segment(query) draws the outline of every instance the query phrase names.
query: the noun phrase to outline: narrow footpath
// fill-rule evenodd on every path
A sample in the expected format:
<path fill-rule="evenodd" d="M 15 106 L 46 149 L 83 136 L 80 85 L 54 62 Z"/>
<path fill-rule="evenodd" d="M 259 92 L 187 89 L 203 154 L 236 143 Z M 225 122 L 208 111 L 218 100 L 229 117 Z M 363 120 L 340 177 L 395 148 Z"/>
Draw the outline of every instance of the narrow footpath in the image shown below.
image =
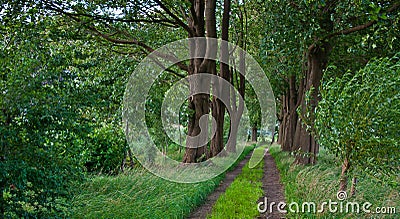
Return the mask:
<path fill-rule="evenodd" d="M 264 197 L 259 199 L 258 203 L 263 202 L 265 203 L 265 198 L 266 196 L 268 203 L 266 207 L 266 212 L 261 214 L 258 218 L 261 219 L 277 219 L 286 218 L 284 214 L 279 212 L 276 205 L 280 202 L 285 202 L 284 192 L 282 184 L 280 182 L 280 175 L 273 157 L 272 157 L 268 151 L 266 151 L 264 159 L 265 164 L 264 165 L 264 175 L 262 180 L 264 193 Z M 275 201 L 275 205 L 272 206 L 272 212 L 270 212 L 270 204 Z"/>
<path fill-rule="evenodd" d="M 266 212 L 261 214 L 258 218 L 269 219 L 277 219 L 286 218 L 285 215 L 279 212 L 276 207 L 277 203 L 285 201 L 282 184 L 280 182 L 280 176 L 273 158 L 270 154 L 266 148 L 264 160 L 264 175 L 262 179 L 262 187 L 264 191 L 264 197 L 260 197 L 257 203 L 254 207 L 256 208 L 258 203 L 265 202 L 265 197 L 266 197 L 269 203 L 275 202 L 276 203 L 273 207 L 273 211 L 269 213 L 269 205 Z M 189 215 L 188 219 L 202 219 L 206 218 L 208 214 L 211 214 L 212 208 L 215 203 L 221 194 L 223 194 L 225 191 L 242 171 L 242 169 L 250 159 L 251 153 L 236 166 L 234 170 L 227 172 L 225 178 L 215 190 L 207 198 L 204 204 L 196 209 Z"/>
<path fill-rule="evenodd" d="M 224 193 L 225 191 L 231 184 L 234 180 L 242 171 L 242 169 L 249 160 L 251 156 L 250 152 L 234 169 L 226 173 L 224 180 L 220 183 L 220 184 L 207 198 L 204 204 L 202 205 L 196 209 L 189 215 L 188 219 L 202 219 L 206 218 L 208 214 L 211 214 L 212 208 L 215 203 L 218 199 L 220 195 Z"/>

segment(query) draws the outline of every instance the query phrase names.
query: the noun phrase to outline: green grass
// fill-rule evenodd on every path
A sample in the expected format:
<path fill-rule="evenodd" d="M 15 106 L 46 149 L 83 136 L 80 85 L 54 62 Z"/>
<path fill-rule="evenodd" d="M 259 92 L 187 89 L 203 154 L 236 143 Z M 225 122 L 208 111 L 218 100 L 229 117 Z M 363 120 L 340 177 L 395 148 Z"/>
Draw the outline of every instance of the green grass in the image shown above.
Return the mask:
<path fill-rule="evenodd" d="M 249 162 L 243 167 L 242 172 L 219 198 L 213 207 L 211 215 L 207 218 L 219 218 L 223 219 L 228 218 L 253 218 L 259 215 L 259 213 L 256 207 L 258 199 L 263 195 L 262 184 L 261 180 L 263 176 L 264 172 L 263 170 L 264 162 L 260 162 L 252 169 L 249 168 Z M 265 147 L 260 147 L 255 150 L 254 155 L 258 157 L 263 155 Z"/>
<path fill-rule="evenodd" d="M 305 202 L 315 202 L 319 209 L 322 202 L 334 201 L 338 201 L 336 196 L 339 186 L 340 164 L 336 161 L 335 157 L 322 148 L 321 148 L 317 164 L 313 166 L 305 165 L 292 165 L 294 158 L 287 153 L 280 150 L 280 146 L 276 145 L 270 148 L 270 154 L 274 157 L 281 176 L 281 181 L 285 187 L 285 195 L 287 204 L 294 202 L 301 204 Z M 380 183 L 359 170 L 357 174 L 359 181 L 357 184 L 357 193 L 355 197 L 350 197 L 343 202 L 344 206 L 349 202 L 358 202 L 361 207 L 364 202 L 369 202 L 373 205 L 369 209 L 374 211 L 376 207 L 396 207 L 396 214 L 380 214 L 366 213 L 360 210 L 360 213 L 346 213 L 344 209 L 342 213 L 331 213 L 326 206 L 325 212 L 317 213 L 288 213 L 288 218 L 400 218 L 400 196 L 398 188 L 394 188 L 384 183 Z"/>
<path fill-rule="evenodd" d="M 224 174 L 210 180 L 201 183 L 191 184 L 184 184 L 171 182 L 158 177 L 141 168 L 137 168 L 116 176 L 93 176 L 84 184 L 77 186 L 73 202 L 74 207 L 73 218 L 183 218 L 189 214 L 191 210 L 203 203 L 206 197 L 219 185 L 220 181 L 224 178 Z M 253 146 L 246 148 L 235 165 L 247 155 L 253 148 Z"/>

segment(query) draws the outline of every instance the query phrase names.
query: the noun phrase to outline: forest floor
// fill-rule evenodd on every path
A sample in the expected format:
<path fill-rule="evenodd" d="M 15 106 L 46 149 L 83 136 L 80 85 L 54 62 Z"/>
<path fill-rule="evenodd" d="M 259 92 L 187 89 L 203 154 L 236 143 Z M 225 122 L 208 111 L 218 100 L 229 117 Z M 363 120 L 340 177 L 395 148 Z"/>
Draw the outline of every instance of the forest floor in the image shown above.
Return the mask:
<path fill-rule="evenodd" d="M 262 188 L 265 194 L 258 201 L 258 202 L 254 204 L 254 208 L 257 208 L 257 204 L 265 201 L 264 197 L 266 197 L 269 203 L 273 202 L 278 203 L 285 200 L 283 193 L 283 187 L 280 181 L 280 177 L 279 172 L 276 165 L 273 157 L 269 153 L 267 149 L 265 149 L 264 162 L 262 184 Z M 211 214 L 214 205 L 218 199 L 227 189 L 241 172 L 243 168 L 249 161 L 251 156 L 249 153 L 236 167 L 231 171 L 227 173 L 225 178 L 217 188 L 207 198 L 204 204 L 200 206 L 191 213 L 188 218 L 191 219 L 202 219 L 207 218 L 207 216 Z M 284 215 L 276 211 L 274 211 L 271 213 L 266 212 L 261 214 L 258 218 L 265 218 L 276 219 L 284 218 Z"/>

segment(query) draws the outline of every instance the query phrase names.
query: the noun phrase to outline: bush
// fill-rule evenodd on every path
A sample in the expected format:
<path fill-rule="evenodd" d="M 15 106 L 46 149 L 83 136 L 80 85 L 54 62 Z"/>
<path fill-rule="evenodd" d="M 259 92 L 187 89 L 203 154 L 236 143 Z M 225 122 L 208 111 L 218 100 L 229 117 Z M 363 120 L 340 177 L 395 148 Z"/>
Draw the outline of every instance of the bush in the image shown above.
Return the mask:
<path fill-rule="evenodd" d="M 79 177 L 78 171 L 65 162 L 62 163 L 53 159 L 54 155 L 43 151 L 36 154 L 37 161 L 18 159 L 8 159 L 0 163 L 0 187 L 1 191 L 0 202 L 0 216 L 7 218 L 64 218 L 69 216 L 71 210 L 71 206 L 68 200 L 72 197 L 70 186 L 73 180 L 77 180 Z"/>
<path fill-rule="evenodd" d="M 111 173 L 116 173 L 124 157 L 124 153 L 127 146 L 126 145 L 124 133 L 123 134 L 122 129 L 112 124 L 104 124 L 100 127 L 95 129 L 89 134 L 88 139 L 85 156 L 85 165 L 88 171 L 92 172 Z"/>
<path fill-rule="evenodd" d="M 350 72 L 346 73 L 343 78 L 339 78 L 333 79 L 323 86 L 321 93 L 322 100 L 319 103 L 316 114 L 316 130 L 319 143 L 326 147 L 343 161 L 348 160 L 350 168 L 355 167 L 361 168 L 375 176 L 380 176 L 383 174 L 387 176 L 394 175 L 398 172 L 400 165 L 400 147 L 399 143 L 400 135 L 400 69 L 399 54 L 392 59 L 384 58 L 371 61 L 365 67 L 354 74 Z"/>

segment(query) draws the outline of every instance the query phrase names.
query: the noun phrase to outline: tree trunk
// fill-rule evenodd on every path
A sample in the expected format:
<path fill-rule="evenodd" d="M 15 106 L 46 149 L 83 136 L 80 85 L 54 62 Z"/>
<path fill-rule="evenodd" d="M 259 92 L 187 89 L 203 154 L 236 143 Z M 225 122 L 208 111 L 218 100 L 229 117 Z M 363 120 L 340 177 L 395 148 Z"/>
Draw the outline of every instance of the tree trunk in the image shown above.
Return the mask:
<path fill-rule="evenodd" d="M 354 176 L 352 180 L 352 184 L 351 188 L 350 193 L 352 197 L 356 195 L 356 190 L 357 178 L 355 177 Z"/>
<path fill-rule="evenodd" d="M 257 142 L 257 128 L 258 127 L 254 126 L 252 128 L 252 140 L 253 142 Z"/>
<path fill-rule="evenodd" d="M 240 93 L 240 90 L 239 93 L 240 97 L 242 97 L 242 101 L 239 101 L 239 105 L 236 104 L 236 98 L 237 98 L 233 85 L 233 68 L 230 75 L 232 77 L 230 78 L 232 86 L 231 85 L 230 95 L 231 101 L 230 99 L 231 110 L 231 114 L 233 115 L 230 115 L 231 123 L 228 142 L 227 145 L 227 151 L 230 152 L 236 152 L 237 135 L 238 131 L 238 126 L 243 113 L 244 107 L 244 93 Z M 242 60 L 241 63 L 244 63 L 244 60 Z"/>
<path fill-rule="evenodd" d="M 241 30 L 239 33 L 238 46 L 243 49 L 239 52 L 239 74 L 236 70 L 236 74 L 237 89 L 239 94 L 242 101 L 239 101 L 239 105 L 236 104 L 236 94 L 234 88 L 235 83 L 234 82 L 234 68 L 231 68 L 231 71 L 229 73 L 229 79 L 232 85 L 230 93 L 231 101 L 230 101 L 232 109 L 232 115 L 230 115 L 231 121 L 231 126 L 229 136 L 229 140 L 227 146 L 227 152 L 236 152 L 236 148 L 238 128 L 243 112 L 244 108 L 245 90 L 245 67 L 246 63 L 244 51 L 246 46 L 244 36 L 246 30 L 244 29 L 245 23 L 243 14 L 241 10 L 239 10 L 239 18 L 241 25 Z M 229 33 L 226 29 L 225 33 L 227 38 Z M 239 75 L 239 82 L 237 79 L 238 73 Z M 229 17 L 229 13 L 227 13 L 227 18 Z"/>
<path fill-rule="evenodd" d="M 300 148 L 301 152 L 296 157 L 295 163 L 306 164 L 315 164 L 316 160 L 316 155 L 318 152 L 319 146 L 318 144 L 312 135 L 312 131 L 314 120 L 314 115 L 315 109 L 319 100 L 318 97 L 319 88 L 323 74 L 323 71 L 326 67 L 328 59 L 328 55 L 331 49 L 330 43 L 326 42 L 321 45 L 313 45 L 309 47 L 307 58 L 308 56 L 306 77 L 304 79 L 304 89 L 300 88 L 298 90 L 302 90 L 300 98 L 301 102 L 301 115 L 297 122 L 293 145 L 295 146 L 294 150 Z M 310 94 L 308 98 L 305 96 L 308 91 Z M 308 125 L 309 129 L 306 129 Z"/>
<path fill-rule="evenodd" d="M 287 95 L 283 95 L 282 102 L 282 121 L 280 127 L 280 133 L 279 142 L 283 151 L 290 151 L 286 148 L 284 148 L 284 143 L 286 138 L 286 134 L 288 121 L 289 112 L 288 114 L 288 100 L 287 102 L 288 97 Z"/>
<path fill-rule="evenodd" d="M 189 105 L 189 109 L 194 110 L 194 112 L 191 116 L 189 120 L 188 129 L 188 136 L 199 136 L 201 131 L 199 121 L 200 123 L 200 118 L 204 115 L 209 113 L 209 95 L 203 94 L 197 94 L 192 97 L 192 101 Z M 183 163 L 191 163 L 200 162 L 205 160 L 206 145 L 200 145 L 199 141 L 200 142 L 206 142 L 205 138 L 209 137 L 206 135 L 200 135 L 204 138 L 198 138 L 197 141 L 189 141 L 187 138 L 187 145 L 183 159 Z M 202 130 L 205 131 L 207 130 Z"/>
<path fill-rule="evenodd" d="M 278 133 L 278 138 L 277 143 L 281 145 L 283 145 L 282 144 L 284 137 L 284 133 L 286 121 L 286 117 L 284 116 L 288 115 L 285 113 L 285 104 L 284 106 L 285 101 L 284 101 L 286 97 L 283 95 L 281 99 L 282 101 L 281 109 L 280 110 L 280 114 L 278 118 L 280 121 Z"/>
<path fill-rule="evenodd" d="M 294 139 L 297 120 L 297 114 L 296 110 L 297 106 L 296 104 L 297 102 L 296 81 L 295 75 L 293 75 L 289 77 L 289 90 L 285 96 L 285 100 L 284 104 L 285 108 L 285 113 L 284 117 L 285 119 L 284 134 L 281 145 L 283 151 L 292 151 L 294 147 L 293 146 L 293 141 Z"/>
<path fill-rule="evenodd" d="M 275 138 L 278 131 L 276 126 L 275 126 L 272 137 L 270 144 L 271 145 L 275 142 Z"/>
<path fill-rule="evenodd" d="M 213 157 L 215 156 L 224 149 L 224 143 L 223 138 L 224 128 L 225 106 L 223 102 L 219 99 L 213 96 L 212 105 L 212 114 L 216 121 L 216 131 L 215 135 L 211 140 L 209 157 Z M 229 64 L 224 64 L 229 62 L 229 58 L 228 45 L 222 41 L 220 50 L 221 52 L 220 57 L 225 63 L 220 62 L 220 77 L 228 81 L 230 77 Z M 230 0 L 224 0 L 224 5 L 222 23 L 221 37 L 223 41 L 228 41 L 229 31 L 229 22 L 230 4 Z M 226 96 L 223 94 L 230 91 L 226 88 L 222 87 L 218 81 L 214 82 L 213 90 L 224 96 Z M 210 37 L 217 38 L 216 29 Z M 214 13 L 213 15 L 215 20 L 215 1 L 209 1 L 214 3 Z M 215 91 L 218 89 L 220 91 Z"/>
<path fill-rule="evenodd" d="M 340 179 L 339 192 L 342 191 L 346 191 L 347 189 L 348 178 L 347 173 L 349 169 L 350 166 L 347 158 L 343 161 L 342 165 L 342 169 Z"/>
<path fill-rule="evenodd" d="M 198 136 L 201 131 L 199 122 L 202 116 L 209 113 L 209 95 L 205 94 L 194 94 L 189 100 L 189 108 L 193 113 L 189 116 L 188 127 L 188 136 L 193 137 Z M 194 37 L 205 37 L 205 4 L 204 0 L 197 0 L 192 2 L 192 8 L 195 12 L 192 19 L 188 21 L 188 26 L 196 33 L 189 33 L 189 38 Z M 185 152 L 182 163 L 193 163 L 202 161 L 206 152 L 206 145 L 199 145 L 199 141 L 205 142 L 201 139 L 197 139 L 197 141 L 190 141 L 187 137 Z M 190 59 L 189 62 L 188 74 L 190 75 L 207 72 L 208 68 L 205 64 L 205 60 L 201 58 Z M 192 42 L 189 46 L 189 50 L 192 57 L 205 57 L 207 46 L 207 41 L 198 40 Z M 207 82 L 201 81 L 196 82 L 192 81 L 189 81 L 191 93 L 196 93 L 198 86 L 207 86 Z M 208 137 L 203 134 L 202 136 Z M 207 129 L 202 131 L 208 131 Z"/>

